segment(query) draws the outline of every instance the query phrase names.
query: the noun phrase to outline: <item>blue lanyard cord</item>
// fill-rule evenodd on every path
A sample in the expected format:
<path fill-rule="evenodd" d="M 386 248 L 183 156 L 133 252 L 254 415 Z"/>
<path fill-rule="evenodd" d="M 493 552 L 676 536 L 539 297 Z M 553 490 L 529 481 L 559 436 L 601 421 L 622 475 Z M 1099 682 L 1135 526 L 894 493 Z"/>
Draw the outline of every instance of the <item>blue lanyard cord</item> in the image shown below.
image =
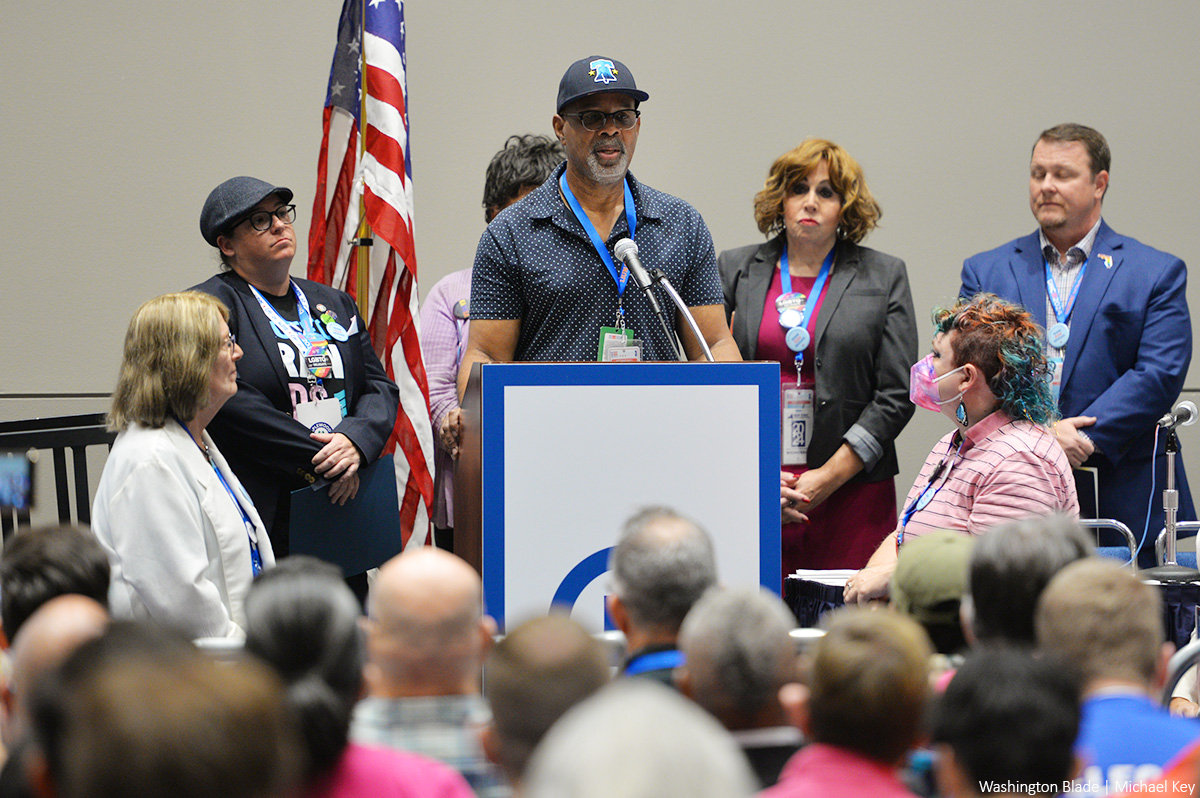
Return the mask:
<path fill-rule="evenodd" d="M 908 522 L 915 513 L 929 505 L 948 480 L 950 470 L 957 461 L 966 439 L 960 441 L 952 459 L 948 448 L 947 453 L 931 474 L 929 479 L 920 493 L 909 505 L 904 512 L 897 535 L 897 550 L 903 544 L 904 532 Z M 944 475 L 945 479 L 934 489 L 934 484 Z M 934 492 L 926 498 L 932 488 Z"/>
<path fill-rule="evenodd" d="M 1045 261 L 1045 268 L 1048 298 L 1055 313 L 1057 321 L 1065 324 L 1071 316 L 1090 258 L 1089 256 L 1084 262 L 1073 283 L 1067 302 L 1064 307 L 1049 261 Z"/>
<path fill-rule="evenodd" d="M 631 676 L 655 670 L 672 669 L 680 667 L 685 664 L 685 656 L 683 652 L 678 650 L 667 650 L 642 655 L 631 661 L 624 670 L 625 676 Z"/>
<path fill-rule="evenodd" d="M 833 264 L 836 251 L 835 245 L 825 257 L 811 291 L 805 302 L 805 306 L 799 326 L 804 328 L 810 333 L 810 341 L 814 319 L 814 311 L 821 298 Z M 780 274 L 782 294 L 787 295 L 793 293 L 788 260 L 787 246 L 785 241 L 780 260 Z M 795 354 L 798 378 L 804 355 L 802 350 Z"/>
<path fill-rule="evenodd" d="M 262 572 L 262 562 L 258 544 L 254 532 L 255 526 L 246 511 L 214 461 L 202 450 L 214 471 L 242 518 L 249 540 L 251 555 L 252 572 L 256 576 Z M 176 415 L 175 419 L 192 438 L 191 433 L 183 422 Z M 193 441 L 200 445 L 193 436 Z"/>
<path fill-rule="evenodd" d="M 618 270 L 603 240 L 568 185 L 565 172 L 559 178 L 560 189 L 569 206 L 587 234 L 593 246 L 609 271 L 617 286 L 618 294 L 622 295 L 629 278 L 629 269 L 623 265 Z M 637 213 L 633 200 L 627 176 L 624 181 L 624 193 L 625 213 L 631 239 L 635 237 L 637 222 Z"/>

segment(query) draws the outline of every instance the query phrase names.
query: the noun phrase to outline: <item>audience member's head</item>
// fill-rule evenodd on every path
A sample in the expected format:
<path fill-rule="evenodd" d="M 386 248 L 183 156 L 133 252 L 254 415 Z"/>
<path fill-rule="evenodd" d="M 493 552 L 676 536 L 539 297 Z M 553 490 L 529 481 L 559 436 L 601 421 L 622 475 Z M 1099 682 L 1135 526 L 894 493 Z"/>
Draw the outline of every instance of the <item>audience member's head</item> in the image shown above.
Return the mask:
<path fill-rule="evenodd" d="M 945 654 L 955 654 L 967 646 L 960 618 L 961 600 L 967 588 L 968 566 L 975 538 L 957 532 L 936 530 L 911 540 L 901 549 L 890 587 L 890 600 L 894 608 L 918 621 L 926 630 L 936 651 Z"/>
<path fill-rule="evenodd" d="M 694 522 L 664 507 L 644 508 L 627 521 L 609 561 L 613 593 L 609 598 L 609 614 L 625 635 L 632 649 L 648 643 L 674 642 L 685 617 L 695 603 L 717 580 L 714 547 L 708 534 Z"/>
<path fill-rule="evenodd" d="M 167 795 L 177 798 L 260 798 L 287 795 L 294 783 L 299 751 L 294 725 L 284 703 L 283 687 L 266 666 L 248 660 L 229 663 L 216 661 L 165 629 L 131 622 L 114 622 L 103 636 L 83 644 L 54 672 L 42 680 L 31 701 L 35 748 L 30 757 L 31 784 L 42 798 L 156 798 Z"/>
<path fill-rule="evenodd" d="M 933 708 L 932 739 L 939 749 L 938 778 L 942 794 L 950 798 L 1008 791 L 1002 786 L 985 790 L 985 783 L 1024 785 L 1026 794 L 1039 794 L 1035 787 L 1040 784 L 1048 795 L 1063 793 L 1063 785 L 1075 775 L 1074 747 L 1080 720 L 1080 697 L 1078 684 L 1069 671 L 1053 661 L 1035 657 L 1028 648 L 997 645 L 980 647 L 970 654 Z"/>
<path fill-rule="evenodd" d="M 1033 646 L 1035 639 L 1033 617 L 1039 596 L 1054 575 L 1066 565 L 1094 553 L 1093 545 L 1077 522 L 1064 516 L 1031 518 L 998 526 L 978 538 L 970 559 L 968 595 L 964 597 L 964 624 L 978 642 L 1004 641 Z"/>
<path fill-rule="evenodd" d="M 484 671 L 484 688 L 492 709 L 492 723 L 485 733 L 484 744 L 489 756 L 502 768 L 511 784 L 518 784 L 535 748 L 553 724 L 569 709 L 605 685 L 609 679 L 609 668 L 603 647 L 580 625 L 564 615 L 550 615 L 525 622 L 508 633 L 494 648 L 488 657 Z"/>
<path fill-rule="evenodd" d="M 526 134 L 509 136 L 501 150 L 495 154 L 487 167 L 483 200 L 485 221 L 489 222 L 504 208 L 520 199 L 531 190 L 541 185 L 565 158 L 565 152 L 561 144 L 555 139 L 541 135 Z"/>
<path fill-rule="evenodd" d="M 571 710 L 553 727 L 532 757 L 524 784 L 525 798 L 746 798 L 758 787 L 745 757 L 730 735 L 709 715 L 671 689 L 647 680 L 618 680 Z"/>
<path fill-rule="evenodd" d="M 496 624 L 482 612 L 482 584 L 478 573 L 457 556 L 432 547 L 422 547 L 400 554 L 382 566 L 372 587 L 368 610 L 368 648 L 367 685 L 371 695 L 390 698 L 441 695 L 463 695 L 477 693 L 483 659 L 490 647 Z"/>
<path fill-rule="evenodd" d="M 12 646 L 11 674 L 3 688 L 4 722 L 1 728 L 4 743 L 11 747 L 23 734 L 28 723 L 28 696 L 32 695 L 43 676 L 55 668 L 83 643 L 104 633 L 110 619 L 105 607 L 93 599 L 78 594 L 66 594 L 49 600 L 33 613 L 23 625 Z"/>
<path fill-rule="evenodd" d="M 832 613 L 826 634 L 813 645 L 809 674 L 807 707 L 801 713 L 801 728 L 812 741 L 848 749 L 885 764 L 894 765 L 919 741 L 922 721 L 930 694 L 929 665 L 932 649 L 925 633 L 915 621 L 898 613 L 851 607 Z"/>
<path fill-rule="evenodd" d="M 287 685 L 287 700 L 294 713 L 305 743 L 309 778 L 315 777 L 334 766 L 347 745 L 352 712 L 361 692 L 364 657 L 359 603 L 336 567 L 312 557 L 294 556 L 285 559 L 254 581 L 245 601 L 246 623 L 245 649 L 274 668 Z"/>
<path fill-rule="evenodd" d="M 679 648 L 685 653 L 686 665 L 675 673 L 681 690 L 732 731 L 782 725 L 787 722 L 777 696 L 781 687 L 793 679 L 795 672 L 795 646 L 788 633 L 795 625 L 795 618 L 777 596 L 764 591 L 738 589 L 710 591 L 700 599 L 686 618 L 679 635 Z"/>
<path fill-rule="evenodd" d="M 90 597 L 107 608 L 110 577 L 110 564 L 102 547 L 90 530 L 78 527 L 65 525 L 22 529 L 5 542 L 0 564 L 0 620 L 7 641 L 12 642 L 25 620 L 44 603 L 57 596 L 72 593 Z"/>
<path fill-rule="evenodd" d="M 1043 592 L 1035 616 L 1038 647 L 1044 651 L 1058 656 L 1079 671 L 1085 691 L 1113 681 L 1149 689 L 1161 687 L 1173 646 L 1165 642 L 1160 594 L 1157 589 L 1140 581 L 1133 573 L 1120 567 L 1116 562 L 1100 558 L 1090 558 L 1066 566 L 1052 579 Z"/>

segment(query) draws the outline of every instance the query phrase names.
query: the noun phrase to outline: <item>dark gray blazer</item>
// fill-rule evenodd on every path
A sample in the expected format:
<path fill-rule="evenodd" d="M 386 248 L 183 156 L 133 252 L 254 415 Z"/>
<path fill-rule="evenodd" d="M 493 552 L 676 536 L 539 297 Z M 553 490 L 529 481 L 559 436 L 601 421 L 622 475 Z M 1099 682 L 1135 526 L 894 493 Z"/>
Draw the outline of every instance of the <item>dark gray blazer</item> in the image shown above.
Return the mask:
<path fill-rule="evenodd" d="M 815 328 L 815 361 L 816 385 L 813 435 L 809 450 L 809 467 L 821 467 L 846 440 L 866 465 L 853 481 L 874 482 L 896 475 L 898 467 L 894 441 L 912 416 L 915 409 L 908 396 L 910 367 L 917 359 L 917 329 L 904 261 L 845 240 L 838 242 L 835 263 Z M 746 360 L 754 360 L 766 296 L 785 240 L 782 234 L 765 243 L 722 252 L 717 261 L 724 291 L 726 315 L 735 341 Z"/>

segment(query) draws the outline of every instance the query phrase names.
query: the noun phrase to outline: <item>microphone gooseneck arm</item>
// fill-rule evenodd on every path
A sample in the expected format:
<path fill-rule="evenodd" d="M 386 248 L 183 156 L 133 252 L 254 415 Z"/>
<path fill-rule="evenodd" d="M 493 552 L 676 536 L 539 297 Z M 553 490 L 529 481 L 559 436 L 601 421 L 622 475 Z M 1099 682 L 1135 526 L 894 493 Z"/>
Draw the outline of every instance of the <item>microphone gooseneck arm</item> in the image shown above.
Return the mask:
<path fill-rule="evenodd" d="M 650 273 L 654 282 L 663 286 L 685 320 L 699 344 L 708 362 L 715 362 L 715 359 L 692 314 L 674 287 L 660 268 L 653 268 Z"/>
<path fill-rule="evenodd" d="M 651 307 L 656 316 L 669 344 L 676 351 L 680 361 L 686 361 L 686 354 L 667 322 L 665 316 L 652 288 L 654 281 L 640 262 L 637 245 L 631 239 L 623 238 L 614 245 L 614 253 L 618 260 L 625 264 L 629 269 L 635 281 L 648 300 Z"/>

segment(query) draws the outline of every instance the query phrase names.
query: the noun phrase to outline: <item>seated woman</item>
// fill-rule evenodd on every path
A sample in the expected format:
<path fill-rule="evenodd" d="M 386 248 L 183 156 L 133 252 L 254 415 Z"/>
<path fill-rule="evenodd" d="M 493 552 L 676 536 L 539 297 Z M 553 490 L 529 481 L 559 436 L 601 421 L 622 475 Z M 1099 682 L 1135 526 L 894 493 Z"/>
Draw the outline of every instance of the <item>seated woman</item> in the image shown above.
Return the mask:
<path fill-rule="evenodd" d="M 302 554 L 284 559 L 280 566 L 256 581 L 246 601 L 247 627 L 245 650 L 266 662 L 282 677 L 287 689 L 287 702 L 299 725 L 305 748 L 307 767 L 302 798 L 474 798 L 465 779 L 447 766 L 417 754 L 347 742 L 352 712 L 362 690 L 365 653 L 359 604 L 336 567 Z"/>
<path fill-rule="evenodd" d="M 865 567 L 846 582 L 845 597 L 848 604 L 885 597 L 903 541 L 937 528 L 977 535 L 1004 521 L 1062 512 L 1078 518 L 1079 507 L 1069 463 L 1049 425 L 1057 415 L 1050 391 L 1050 373 L 1039 328 L 1025 309 L 986 293 L 969 300 L 960 300 L 954 308 L 934 311 L 935 334 L 931 353 L 911 368 L 910 396 L 915 405 L 945 414 L 957 427 L 934 447 L 908 495 L 898 528 L 882 542 Z"/>
<path fill-rule="evenodd" d="M 243 621 L 242 604 L 254 575 L 275 564 L 270 540 L 253 503 L 205 430 L 215 414 L 237 390 L 237 362 L 243 353 L 228 329 L 228 309 L 209 294 L 188 292 L 165 295 L 148 301 L 136 311 L 127 332 L 119 377 L 108 418 L 109 428 L 119 433 L 104 467 L 93 505 L 93 528 L 112 565 L 110 604 L 114 617 L 149 619 L 176 627 L 192 638 L 241 635 Z"/>

